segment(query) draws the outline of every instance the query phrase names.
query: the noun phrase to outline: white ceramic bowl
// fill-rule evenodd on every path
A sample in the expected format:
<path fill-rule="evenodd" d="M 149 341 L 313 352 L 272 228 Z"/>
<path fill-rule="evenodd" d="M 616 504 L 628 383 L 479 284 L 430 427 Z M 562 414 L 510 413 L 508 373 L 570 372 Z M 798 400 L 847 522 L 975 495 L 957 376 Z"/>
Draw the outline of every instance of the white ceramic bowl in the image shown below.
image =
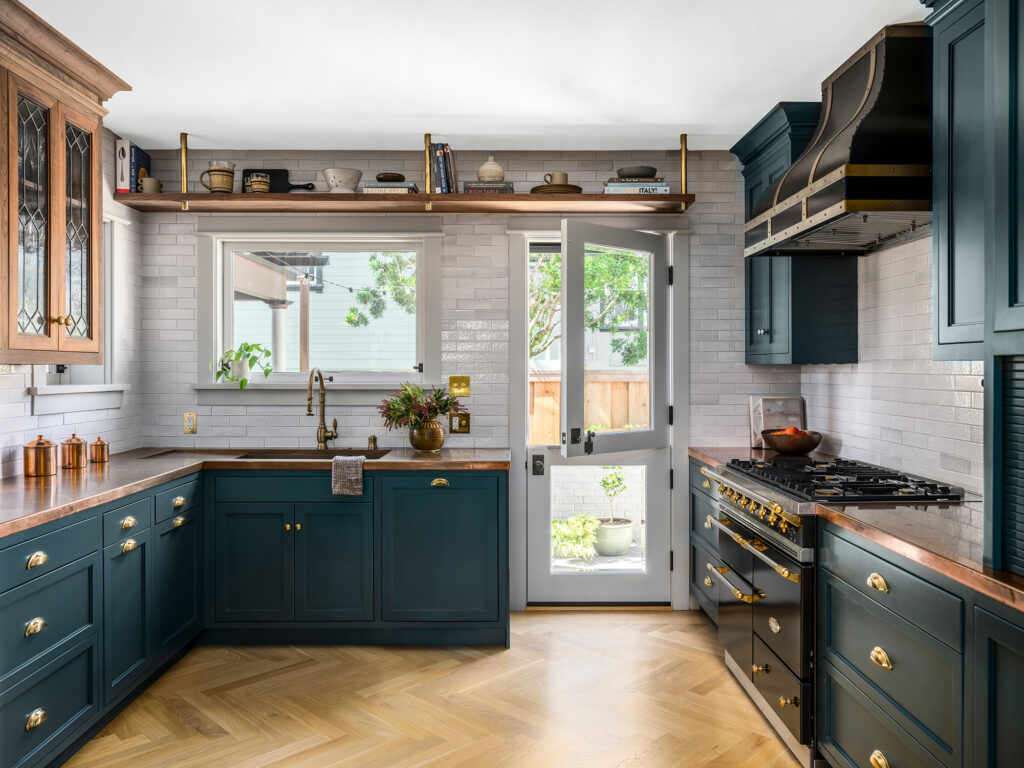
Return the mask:
<path fill-rule="evenodd" d="M 355 193 L 362 176 L 362 171 L 356 169 L 344 168 L 332 168 L 328 169 L 324 169 L 323 173 L 330 192 L 335 193 Z"/>

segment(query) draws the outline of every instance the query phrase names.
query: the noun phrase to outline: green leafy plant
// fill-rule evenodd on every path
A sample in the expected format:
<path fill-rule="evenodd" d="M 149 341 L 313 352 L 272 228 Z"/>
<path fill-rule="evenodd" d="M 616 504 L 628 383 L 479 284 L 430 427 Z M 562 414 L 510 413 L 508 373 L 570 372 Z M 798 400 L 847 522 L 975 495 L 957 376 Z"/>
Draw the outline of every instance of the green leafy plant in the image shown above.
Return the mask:
<path fill-rule="evenodd" d="M 614 503 L 616 498 L 627 490 L 627 485 L 624 478 L 623 468 L 620 466 L 602 466 L 602 470 L 606 470 L 606 474 L 601 478 L 600 483 L 606 496 L 609 500 L 609 517 L 601 520 L 608 524 L 624 523 L 630 522 L 628 518 L 622 518 L 616 519 L 614 515 Z"/>
<path fill-rule="evenodd" d="M 220 357 L 215 372 L 215 381 L 238 382 L 240 390 L 244 390 L 248 384 L 248 377 L 236 377 L 232 370 L 232 363 L 247 363 L 250 375 L 257 370 L 263 371 L 264 378 L 268 378 L 273 369 L 270 364 L 271 350 L 258 342 L 254 344 L 243 342 L 235 349 L 228 349 Z"/>
<path fill-rule="evenodd" d="M 556 557 L 590 559 L 595 556 L 594 542 L 596 541 L 596 532 L 600 524 L 597 518 L 582 512 L 569 518 L 563 519 L 552 519 L 551 526 L 552 554 Z"/>
<path fill-rule="evenodd" d="M 428 422 L 437 421 L 438 417 L 467 412 L 457 399 L 451 396 L 445 387 L 431 389 L 430 393 L 426 393 L 422 386 L 407 382 L 402 385 L 400 389 L 392 393 L 379 404 L 378 411 L 388 430 L 400 427 L 421 428 Z"/>
<path fill-rule="evenodd" d="M 390 297 L 391 301 L 407 314 L 414 315 L 416 310 L 416 280 L 415 275 L 416 253 L 386 252 L 370 254 L 369 265 L 374 277 L 374 286 L 361 287 L 355 291 L 357 304 L 349 309 L 345 319 L 346 324 L 352 327 L 366 327 L 372 319 L 381 319 L 387 306 L 386 298 Z"/>

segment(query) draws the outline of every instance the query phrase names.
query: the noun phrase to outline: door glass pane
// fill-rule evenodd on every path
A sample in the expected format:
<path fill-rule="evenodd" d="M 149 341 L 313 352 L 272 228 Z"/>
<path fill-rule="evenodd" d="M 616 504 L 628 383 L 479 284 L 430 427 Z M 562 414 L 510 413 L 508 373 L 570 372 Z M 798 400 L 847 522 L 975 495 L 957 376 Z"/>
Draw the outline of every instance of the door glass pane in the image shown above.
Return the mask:
<path fill-rule="evenodd" d="M 649 338 L 651 253 L 613 248 L 587 243 L 585 255 L 584 421 L 586 430 L 597 432 L 625 432 L 651 429 L 650 396 L 651 367 Z"/>
<path fill-rule="evenodd" d="M 48 109 L 19 94 L 17 98 L 18 166 L 18 300 L 17 326 L 19 334 L 46 335 L 46 319 L 49 311 L 47 296 L 48 284 L 47 263 L 48 209 Z"/>
<path fill-rule="evenodd" d="M 551 574 L 646 573 L 646 465 L 595 466 L 591 465 L 550 465 Z"/>
<path fill-rule="evenodd" d="M 560 244 L 531 243 L 528 268 L 529 281 L 528 340 L 529 390 L 528 395 L 529 445 L 556 445 L 560 444 L 561 398 L 560 366 L 561 336 L 560 314 L 561 308 L 561 278 L 562 260 Z"/>
<path fill-rule="evenodd" d="M 90 165 L 91 135 L 68 122 L 65 127 L 66 145 L 66 187 L 65 191 L 66 219 L 65 303 L 67 315 L 73 323 L 67 327 L 67 336 L 77 338 L 90 338 L 89 319 L 91 216 L 90 183 L 91 169 Z"/>

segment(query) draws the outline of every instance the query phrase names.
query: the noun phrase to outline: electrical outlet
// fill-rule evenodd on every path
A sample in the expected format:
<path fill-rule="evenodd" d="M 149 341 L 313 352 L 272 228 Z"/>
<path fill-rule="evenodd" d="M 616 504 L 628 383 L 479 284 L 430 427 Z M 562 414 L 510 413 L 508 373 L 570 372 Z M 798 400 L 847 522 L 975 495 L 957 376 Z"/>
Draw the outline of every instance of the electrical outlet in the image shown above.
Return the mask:
<path fill-rule="evenodd" d="M 470 416 L 467 412 L 460 414 L 449 414 L 449 434 L 470 434 Z"/>
<path fill-rule="evenodd" d="M 197 414 L 194 412 L 186 412 L 184 415 L 184 434 L 196 434 L 198 429 L 197 420 Z"/>

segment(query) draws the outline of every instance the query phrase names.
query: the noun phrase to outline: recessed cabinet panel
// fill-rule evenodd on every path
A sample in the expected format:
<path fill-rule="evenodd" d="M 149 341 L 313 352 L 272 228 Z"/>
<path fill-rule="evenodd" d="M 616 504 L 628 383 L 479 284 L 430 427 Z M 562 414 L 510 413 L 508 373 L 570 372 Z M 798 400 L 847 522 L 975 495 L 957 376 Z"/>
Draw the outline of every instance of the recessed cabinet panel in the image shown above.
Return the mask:
<path fill-rule="evenodd" d="M 1013 625 L 976 606 L 974 637 L 975 671 L 974 700 L 974 758 L 973 765 L 988 768 L 1018 768 L 1024 754 L 1024 730 L 1021 726 L 1021 714 L 1024 709 L 1024 627 Z"/>
<path fill-rule="evenodd" d="M 216 618 L 221 621 L 289 621 L 293 619 L 294 551 L 293 505 L 286 503 L 262 503 L 249 502 L 241 504 L 220 503 L 216 506 L 214 558 Z"/>
<path fill-rule="evenodd" d="M 153 568 L 152 535 L 151 530 L 144 530 L 104 549 L 104 659 L 105 703 L 109 703 L 128 690 L 149 671 L 152 660 L 150 586 Z"/>
<path fill-rule="evenodd" d="M 295 619 L 314 621 L 344 621 L 369 620 L 373 618 L 373 504 L 340 501 L 335 503 L 308 503 L 295 505 L 296 532 L 295 537 Z"/>
<path fill-rule="evenodd" d="M 193 509 L 157 525 L 154 530 L 156 575 L 155 582 L 155 643 L 157 656 L 169 655 L 193 638 L 199 631 L 201 622 L 200 541 L 201 522 L 198 509 Z"/>

